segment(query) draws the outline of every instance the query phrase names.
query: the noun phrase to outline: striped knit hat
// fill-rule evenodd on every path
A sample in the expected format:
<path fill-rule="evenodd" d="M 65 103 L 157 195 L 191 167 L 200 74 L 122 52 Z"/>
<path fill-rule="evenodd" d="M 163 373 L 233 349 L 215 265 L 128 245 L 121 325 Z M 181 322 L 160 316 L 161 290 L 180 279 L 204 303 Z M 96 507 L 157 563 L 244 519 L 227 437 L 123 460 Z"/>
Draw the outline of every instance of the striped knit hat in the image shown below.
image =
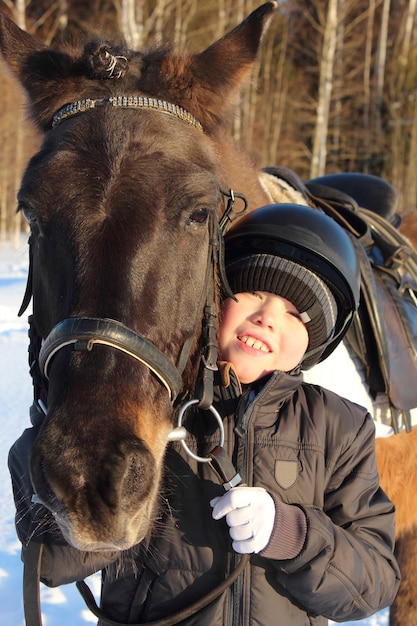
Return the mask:
<path fill-rule="evenodd" d="M 263 291 L 276 294 L 286 299 L 296 306 L 307 329 L 309 337 L 309 342 L 306 354 L 303 360 L 303 366 L 307 367 L 317 362 L 326 344 L 333 337 L 337 316 L 337 304 L 329 288 L 318 276 L 308 269 L 287 259 L 267 254 L 253 254 L 229 262 L 226 267 L 227 278 L 233 293 Z"/>

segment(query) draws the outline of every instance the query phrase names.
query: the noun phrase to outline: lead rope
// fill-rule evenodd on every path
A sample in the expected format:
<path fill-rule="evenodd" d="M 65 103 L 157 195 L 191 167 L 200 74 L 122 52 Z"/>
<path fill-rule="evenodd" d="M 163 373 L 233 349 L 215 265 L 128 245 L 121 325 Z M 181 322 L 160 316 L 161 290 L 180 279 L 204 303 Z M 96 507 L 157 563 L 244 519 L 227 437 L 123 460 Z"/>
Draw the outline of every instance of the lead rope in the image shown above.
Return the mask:
<path fill-rule="evenodd" d="M 40 573 L 44 543 L 40 542 L 30 541 L 25 550 L 24 557 L 23 584 L 23 601 L 25 620 L 26 626 L 42 626 L 42 621 L 40 599 Z"/>
<path fill-rule="evenodd" d="M 249 555 L 245 553 L 242 557 L 238 565 L 231 575 L 215 588 L 201 599 L 194 602 L 185 609 L 179 611 L 167 618 L 164 618 L 150 622 L 146 622 L 138 624 L 126 624 L 112 620 L 99 608 L 89 587 L 84 581 L 77 582 L 76 585 L 87 606 L 92 613 L 105 624 L 109 626 L 173 626 L 179 623 L 203 609 L 219 597 L 238 577 L 241 574 L 249 560 Z"/>
<path fill-rule="evenodd" d="M 143 622 L 139 624 L 128 624 L 115 621 L 111 619 L 99 608 L 91 591 L 87 584 L 83 581 L 77 582 L 76 585 L 87 606 L 92 613 L 105 624 L 109 626 L 173 626 L 192 616 L 207 606 L 215 600 L 224 592 L 228 589 L 243 571 L 250 558 L 248 554 L 244 554 L 241 558 L 239 563 L 231 575 L 210 592 L 206 594 L 203 598 L 196 601 L 186 608 L 175 613 L 169 617 L 149 622 Z"/>

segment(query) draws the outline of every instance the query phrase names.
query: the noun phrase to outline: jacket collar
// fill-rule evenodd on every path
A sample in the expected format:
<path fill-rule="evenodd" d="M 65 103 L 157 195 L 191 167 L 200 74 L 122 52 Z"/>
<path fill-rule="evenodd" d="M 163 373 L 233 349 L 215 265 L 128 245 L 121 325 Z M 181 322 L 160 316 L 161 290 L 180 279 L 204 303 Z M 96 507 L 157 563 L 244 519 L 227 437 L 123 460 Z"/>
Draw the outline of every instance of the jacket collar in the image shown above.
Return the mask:
<path fill-rule="evenodd" d="M 232 364 L 228 362 L 218 362 L 218 378 L 217 383 L 227 391 L 229 395 L 232 395 L 237 398 L 243 394 L 246 389 L 255 390 L 256 394 L 262 391 L 262 396 L 272 393 L 277 401 L 283 401 L 297 389 L 303 381 L 303 375 L 301 372 L 296 374 L 291 374 L 283 372 L 277 370 L 270 376 L 248 385 L 244 391 Z"/>

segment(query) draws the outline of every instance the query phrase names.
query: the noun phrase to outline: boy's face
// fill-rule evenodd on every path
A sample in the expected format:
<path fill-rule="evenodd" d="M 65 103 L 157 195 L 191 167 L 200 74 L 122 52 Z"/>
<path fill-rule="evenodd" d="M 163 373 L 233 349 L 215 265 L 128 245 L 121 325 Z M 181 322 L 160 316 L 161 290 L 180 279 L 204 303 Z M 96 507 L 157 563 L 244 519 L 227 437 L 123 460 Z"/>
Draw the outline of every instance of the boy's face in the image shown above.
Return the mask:
<path fill-rule="evenodd" d="M 219 334 L 219 355 L 221 359 L 232 363 L 240 380 L 244 384 L 251 383 L 276 370 L 288 372 L 298 365 L 306 351 L 309 339 L 306 327 L 299 317 L 299 312 L 293 304 L 284 298 L 267 292 L 258 292 L 236 294 L 237 302 L 230 298 L 226 299 L 222 306 Z"/>

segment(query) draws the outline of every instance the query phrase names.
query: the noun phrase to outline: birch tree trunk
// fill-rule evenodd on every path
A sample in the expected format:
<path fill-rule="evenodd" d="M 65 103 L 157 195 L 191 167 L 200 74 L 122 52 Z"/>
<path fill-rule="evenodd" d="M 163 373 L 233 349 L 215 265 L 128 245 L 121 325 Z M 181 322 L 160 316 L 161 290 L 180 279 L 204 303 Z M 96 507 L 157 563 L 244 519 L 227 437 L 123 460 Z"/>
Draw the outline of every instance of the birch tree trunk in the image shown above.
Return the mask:
<path fill-rule="evenodd" d="M 328 0 L 328 7 L 322 45 L 319 75 L 319 85 L 317 109 L 316 122 L 313 141 L 313 146 L 310 173 L 310 178 L 314 178 L 322 175 L 325 173 L 327 149 L 326 150 L 329 121 L 329 116 L 331 99 L 333 84 L 333 75 L 337 35 L 338 9 L 338 0 Z"/>
<path fill-rule="evenodd" d="M 337 9 L 338 15 L 336 21 L 336 35 L 335 58 L 332 84 L 333 84 L 332 92 L 334 92 L 333 103 L 334 114 L 333 115 L 333 131 L 331 143 L 331 157 L 336 167 L 340 155 L 341 135 L 343 126 L 342 117 L 343 86 L 344 84 L 343 78 L 344 72 L 344 50 L 345 28 L 345 0 L 340 0 Z M 326 166 L 326 160 L 325 158 L 323 173 Z"/>
<path fill-rule="evenodd" d="M 377 54 L 376 66 L 375 70 L 376 74 L 375 89 L 374 114 L 376 137 L 376 142 L 378 145 L 382 129 L 381 115 L 383 100 L 383 93 L 385 77 L 385 71 L 387 51 L 388 30 L 388 26 L 390 6 L 390 0 L 383 0 L 383 4 Z"/>
<path fill-rule="evenodd" d="M 233 123 L 233 134 L 234 138 L 237 142 L 241 142 L 242 132 L 242 121 L 244 105 L 246 90 L 242 91 L 240 107 L 236 110 L 236 114 Z M 236 24 L 240 23 L 244 19 L 245 15 L 245 0 L 238 0 L 235 9 L 234 15 Z"/>
<path fill-rule="evenodd" d="M 268 98 L 270 102 L 270 112 L 268 116 L 269 122 L 269 131 L 263 140 L 264 144 L 263 154 L 267 155 L 264 160 L 267 164 L 274 165 L 276 160 L 276 156 L 280 139 L 288 93 L 288 84 L 285 72 L 289 35 L 289 20 L 290 12 L 286 12 L 282 27 L 278 61 L 272 58 L 274 50 L 273 42 L 270 46 L 265 57 L 265 64 L 264 71 L 267 77 L 269 88 Z"/>
<path fill-rule="evenodd" d="M 398 85 L 399 89 L 402 89 L 406 78 L 407 67 L 410 56 L 410 52 L 417 4 L 417 0 L 409 0 L 406 14 L 404 30 L 402 39 L 402 43 L 398 60 L 399 69 L 398 74 Z"/>
<path fill-rule="evenodd" d="M 363 115 L 364 141 L 364 152 L 366 168 L 367 169 L 371 154 L 371 147 L 372 143 L 370 118 L 371 94 L 372 51 L 372 46 L 375 16 L 375 0 L 369 0 L 368 16 L 366 30 L 365 53 L 363 77 L 364 106 Z"/>
<path fill-rule="evenodd" d="M 129 48 L 134 49 L 139 49 L 143 41 L 143 5 L 141 0 L 121 0 L 120 10 L 121 22 L 121 31 Z"/>
<path fill-rule="evenodd" d="M 187 30 L 190 22 L 197 10 L 197 0 L 177 0 L 175 12 L 175 22 L 174 41 L 180 48 L 186 46 L 187 34 Z"/>
<path fill-rule="evenodd" d="M 417 160 L 417 94 L 414 94 L 413 100 L 412 117 L 412 123 L 410 135 L 410 144 L 406 162 L 406 171 L 404 189 L 404 202 L 406 210 L 415 207 L 417 195 L 417 182 L 416 178 Z"/>
<path fill-rule="evenodd" d="M 226 31 L 226 23 L 227 17 L 225 4 L 225 0 L 218 0 L 218 13 L 216 29 L 215 34 L 215 38 L 219 38 L 223 36 Z"/>
<path fill-rule="evenodd" d="M 409 0 L 405 21 L 404 31 L 402 39 L 402 44 L 398 60 L 399 68 L 398 67 L 397 98 L 401 94 L 407 93 L 407 101 L 402 103 L 402 111 L 406 110 L 405 118 L 411 120 L 411 128 L 408 141 L 402 155 L 402 162 L 405 166 L 405 173 L 403 187 L 403 198 L 406 210 L 415 207 L 417 198 L 417 182 L 416 178 L 417 158 L 417 94 L 415 88 L 410 94 L 407 88 L 409 83 L 407 75 L 413 70 L 409 65 L 413 43 L 413 35 L 417 1 L 415 0 Z M 402 145 L 405 143 L 403 138 Z"/>

